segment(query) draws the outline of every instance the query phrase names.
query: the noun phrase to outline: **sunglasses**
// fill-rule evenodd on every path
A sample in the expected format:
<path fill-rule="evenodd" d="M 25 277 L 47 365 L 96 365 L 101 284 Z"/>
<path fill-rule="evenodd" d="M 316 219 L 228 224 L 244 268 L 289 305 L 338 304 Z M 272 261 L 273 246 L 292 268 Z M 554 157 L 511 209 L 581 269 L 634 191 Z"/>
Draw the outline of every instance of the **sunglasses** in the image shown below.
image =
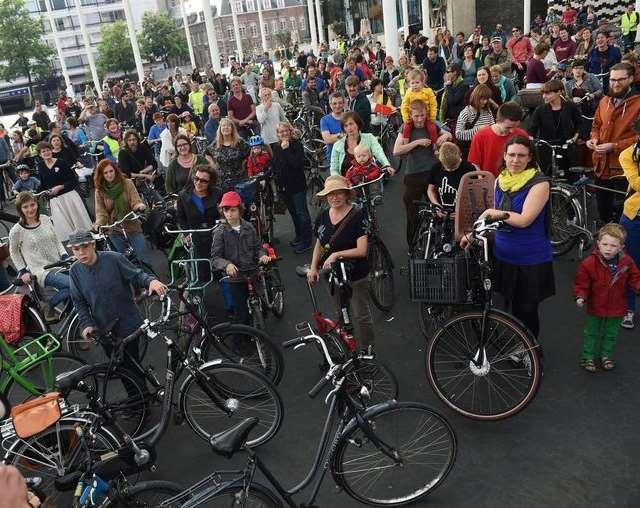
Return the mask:
<path fill-rule="evenodd" d="M 191 179 L 196 183 L 200 182 L 205 183 L 209 183 L 210 181 L 209 179 L 197 177 L 198 176 L 195 176 Z"/>

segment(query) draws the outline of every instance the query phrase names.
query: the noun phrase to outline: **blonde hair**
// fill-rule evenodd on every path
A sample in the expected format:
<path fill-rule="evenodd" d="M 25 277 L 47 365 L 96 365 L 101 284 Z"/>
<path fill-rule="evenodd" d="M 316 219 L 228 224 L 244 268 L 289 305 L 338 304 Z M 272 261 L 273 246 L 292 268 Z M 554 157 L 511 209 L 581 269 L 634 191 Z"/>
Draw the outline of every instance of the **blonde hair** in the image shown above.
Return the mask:
<path fill-rule="evenodd" d="M 445 169 L 450 170 L 454 169 L 458 166 L 461 161 L 461 152 L 458 146 L 451 142 L 445 142 L 439 147 L 438 158 Z"/>
<path fill-rule="evenodd" d="M 423 82 L 427 81 L 426 80 L 425 73 L 419 69 L 415 68 L 417 69 L 413 69 L 407 74 L 407 79 L 412 80 L 420 80 Z"/>
<path fill-rule="evenodd" d="M 356 151 L 357 150 L 363 152 L 369 153 L 371 156 L 371 152 L 369 148 L 369 147 L 361 143 L 362 144 L 358 144 L 354 149 L 354 156 Z"/>
<path fill-rule="evenodd" d="M 421 110 L 426 111 L 427 107 L 424 101 L 417 99 L 411 101 L 409 106 L 410 110 Z"/>
<path fill-rule="evenodd" d="M 608 223 L 601 227 L 597 234 L 597 240 L 601 241 L 605 235 L 610 236 L 620 241 L 620 243 L 624 245 L 627 235 L 625 230 L 620 224 L 614 223 Z"/>
<path fill-rule="evenodd" d="M 226 117 L 220 119 L 218 129 L 216 133 L 216 148 L 222 148 L 224 139 L 221 130 L 223 125 L 229 125 L 232 130 L 231 135 L 232 141 L 232 145 L 235 146 L 239 143 L 240 137 L 236 127 L 232 120 Z"/>

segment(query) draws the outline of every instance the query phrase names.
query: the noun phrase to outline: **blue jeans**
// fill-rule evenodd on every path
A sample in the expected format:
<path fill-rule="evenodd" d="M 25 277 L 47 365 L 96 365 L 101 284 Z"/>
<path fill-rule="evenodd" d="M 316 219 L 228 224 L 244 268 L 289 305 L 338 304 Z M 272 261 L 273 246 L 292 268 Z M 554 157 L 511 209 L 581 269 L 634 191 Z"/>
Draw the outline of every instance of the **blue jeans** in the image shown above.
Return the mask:
<path fill-rule="evenodd" d="M 52 287 L 58 290 L 55 294 L 50 297 L 48 303 L 52 307 L 68 299 L 70 295 L 70 278 L 68 274 L 59 272 L 49 272 L 46 276 L 44 282 L 44 287 Z"/>
<path fill-rule="evenodd" d="M 631 220 L 623 214 L 620 219 L 620 223 L 628 234 L 625 243 L 625 249 L 637 266 L 640 266 L 640 217 L 636 216 L 633 220 Z M 627 309 L 632 312 L 635 312 L 636 302 L 636 293 L 628 289 L 627 292 Z"/>
<path fill-rule="evenodd" d="M 311 224 L 311 220 L 307 205 L 306 196 L 306 192 L 302 192 L 291 194 L 284 192 L 282 197 L 292 218 L 295 231 L 295 240 L 300 242 L 304 245 L 310 245 L 312 239 Z"/>
<path fill-rule="evenodd" d="M 2 263 L 0 263 L 0 291 L 2 291 L 9 287 L 10 283 L 8 277 L 8 275 L 6 269 Z"/>
<path fill-rule="evenodd" d="M 142 233 L 130 233 L 128 236 L 128 240 L 135 253 L 137 258 L 150 266 L 152 266 L 149 249 L 144 236 Z M 124 253 L 126 247 L 126 243 L 123 237 L 118 235 L 110 235 L 109 238 L 118 252 Z"/>

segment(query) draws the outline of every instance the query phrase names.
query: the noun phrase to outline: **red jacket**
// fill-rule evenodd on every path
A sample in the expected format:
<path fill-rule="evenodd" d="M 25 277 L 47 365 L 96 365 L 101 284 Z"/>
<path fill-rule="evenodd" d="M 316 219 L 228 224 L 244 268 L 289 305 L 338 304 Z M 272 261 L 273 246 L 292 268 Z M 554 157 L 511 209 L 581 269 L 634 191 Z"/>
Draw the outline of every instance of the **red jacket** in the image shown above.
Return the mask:
<path fill-rule="evenodd" d="M 271 157 L 269 153 L 265 149 L 261 153 L 256 156 L 251 152 L 247 159 L 247 164 L 248 176 L 252 177 L 265 171 L 268 167 L 271 161 Z"/>
<path fill-rule="evenodd" d="M 575 299 L 582 298 L 587 301 L 587 314 L 599 317 L 623 317 L 627 311 L 626 289 L 630 288 L 636 292 L 640 291 L 640 272 L 630 256 L 623 253 L 618 263 L 616 271 L 613 275 L 596 247 L 591 254 L 578 267 L 573 286 L 573 294 Z"/>

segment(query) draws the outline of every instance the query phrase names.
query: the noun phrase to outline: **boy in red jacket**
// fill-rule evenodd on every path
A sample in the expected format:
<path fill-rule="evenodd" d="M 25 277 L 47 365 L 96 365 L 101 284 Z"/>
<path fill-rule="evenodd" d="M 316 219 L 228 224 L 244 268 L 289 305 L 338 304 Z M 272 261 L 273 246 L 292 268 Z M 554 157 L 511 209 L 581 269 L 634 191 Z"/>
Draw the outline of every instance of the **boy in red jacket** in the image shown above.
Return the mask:
<path fill-rule="evenodd" d="M 597 238 L 597 246 L 590 255 L 579 265 L 573 285 L 573 293 L 577 305 L 582 308 L 587 302 L 587 317 L 584 332 L 584 341 L 581 364 L 584 369 L 590 372 L 596 372 L 595 358 L 598 341 L 602 335 L 600 352 L 603 371 L 611 370 L 616 366 L 611 358 L 618 336 L 622 319 L 626 312 L 626 291 L 628 287 L 637 292 L 640 290 L 640 272 L 630 257 L 623 252 L 626 233 L 620 224 L 608 223 L 599 230 Z"/>

